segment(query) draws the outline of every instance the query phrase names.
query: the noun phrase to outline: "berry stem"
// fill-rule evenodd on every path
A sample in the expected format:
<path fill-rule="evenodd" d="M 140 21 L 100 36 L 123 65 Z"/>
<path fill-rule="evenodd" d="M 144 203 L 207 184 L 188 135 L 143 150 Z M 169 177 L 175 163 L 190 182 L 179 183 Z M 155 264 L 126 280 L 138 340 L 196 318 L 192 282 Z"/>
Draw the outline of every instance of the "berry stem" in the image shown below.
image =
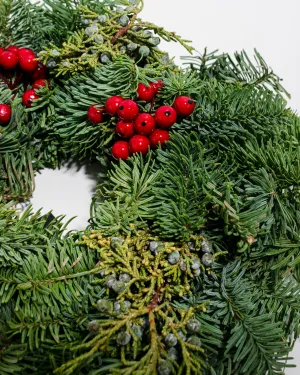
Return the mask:
<path fill-rule="evenodd" d="M 20 82 L 23 77 L 23 72 L 20 72 L 17 76 L 12 86 L 13 90 L 14 89 L 18 86 Z"/>
<path fill-rule="evenodd" d="M 10 89 L 12 89 L 11 84 L 6 78 L 3 74 L 0 73 L 0 77 L 3 81 L 5 85 L 6 84 L 9 88 Z"/>

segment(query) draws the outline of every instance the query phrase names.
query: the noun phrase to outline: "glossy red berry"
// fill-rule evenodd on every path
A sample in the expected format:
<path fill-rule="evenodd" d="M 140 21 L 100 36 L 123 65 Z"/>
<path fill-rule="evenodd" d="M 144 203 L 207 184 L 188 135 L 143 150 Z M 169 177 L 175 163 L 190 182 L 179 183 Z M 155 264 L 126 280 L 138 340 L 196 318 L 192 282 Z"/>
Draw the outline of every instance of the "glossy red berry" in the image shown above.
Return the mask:
<path fill-rule="evenodd" d="M 24 92 L 22 99 L 23 104 L 27 107 L 30 108 L 32 107 L 32 103 L 36 100 L 40 98 L 36 93 L 34 90 L 29 90 Z"/>
<path fill-rule="evenodd" d="M 151 115 L 147 113 L 141 113 L 143 114 L 139 114 L 134 123 L 134 128 L 137 133 L 143 135 L 150 135 L 155 128 L 155 121 L 152 115 Z"/>
<path fill-rule="evenodd" d="M 11 118 L 12 111 L 10 106 L 5 104 L 0 104 L 0 125 L 4 125 L 8 124 Z"/>
<path fill-rule="evenodd" d="M 22 70 L 26 72 L 33 72 L 37 69 L 38 63 L 37 59 L 35 55 L 27 54 L 23 54 L 25 55 L 20 56 L 19 60 L 19 64 Z"/>
<path fill-rule="evenodd" d="M 11 70 L 15 69 L 18 64 L 18 59 L 19 61 L 18 55 L 11 51 L 4 51 L 0 56 L 0 64 L 4 69 Z"/>
<path fill-rule="evenodd" d="M 105 105 L 106 113 L 107 113 L 112 116 L 114 116 L 117 114 L 119 106 L 123 101 L 124 99 L 120 96 L 115 96 L 108 98 Z"/>
<path fill-rule="evenodd" d="M 126 122 L 121 120 L 121 121 L 118 122 L 116 126 L 116 132 L 120 137 L 125 138 L 129 138 L 134 135 L 134 126 L 132 122 Z"/>
<path fill-rule="evenodd" d="M 9 47 L 5 49 L 12 52 L 13 52 L 17 55 L 18 55 L 19 49 L 18 47 L 13 45 L 14 46 L 9 46 Z"/>
<path fill-rule="evenodd" d="M 49 81 L 48 81 L 44 79 L 39 79 L 35 81 L 32 85 L 32 89 L 37 90 L 41 88 L 41 87 L 45 87 L 47 84 L 49 87 Z"/>
<path fill-rule="evenodd" d="M 0 47 L 0 55 L 6 50 Z"/>
<path fill-rule="evenodd" d="M 195 104 L 194 100 L 187 96 L 181 96 L 177 98 L 176 99 L 174 103 L 174 108 L 179 116 L 190 116 L 193 112 L 195 108 Z"/>
<path fill-rule="evenodd" d="M 155 92 L 156 93 L 153 87 L 148 87 L 143 84 L 139 83 L 138 86 L 137 92 L 138 96 L 139 99 L 147 102 L 151 102 L 155 96 Z"/>
<path fill-rule="evenodd" d="M 103 107 L 100 106 L 96 104 L 95 104 L 91 106 L 90 106 L 87 112 L 88 119 L 91 123 L 96 124 L 102 123 L 103 121 Z"/>
<path fill-rule="evenodd" d="M 118 109 L 118 115 L 122 120 L 127 121 L 131 121 L 136 118 L 139 112 L 139 109 L 137 104 L 133 101 L 128 99 L 121 102 Z"/>
<path fill-rule="evenodd" d="M 155 148 L 157 147 L 159 143 L 163 146 L 170 138 L 169 132 L 165 130 L 159 129 L 155 129 L 151 134 L 149 138 L 150 138 L 150 142 L 152 147 Z"/>
<path fill-rule="evenodd" d="M 118 141 L 113 145 L 112 150 L 112 154 L 115 158 L 125 160 L 130 156 L 129 147 L 129 146 L 128 142 L 124 141 Z"/>
<path fill-rule="evenodd" d="M 131 153 L 142 153 L 143 155 L 147 153 L 150 146 L 150 142 L 148 138 L 146 136 L 140 135 L 135 135 L 130 139 L 129 144 L 129 149 Z"/>
<path fill-rule="evenodd" d="M 151 87 L 154 89 L 155 93 L 156 95 L 157 93 L 160 89 L 164 87 L 164 83 L 160 80 L 159 80 L 156 82 L 151 83 Z"/>
<path fill-rule="evenodd" d="M 34 81 L 45 78 L 47 74 L 47 69 L 45 65 L 39 62 L 37 67 L 35 71 L 33 72 L 31 76 Z"/>
<path fill-rule="evenodd" d="M 34 55 L 34 53 L 32 49 L 26 48 L 20 48 L 18 51 L 19 58 L 20 57 L 22 57 L 29 54 L 30 55 Z"/>
<path fill-rule="evenodd" d="M 167 106 L 162 106 L 157 109 L 157 110 L 155 114 L 155 119 L 157 126 L 158 126 L 165 129 L 169 128 L 175 123 L 177 119 L 177 114 L 173 107 Z"/>

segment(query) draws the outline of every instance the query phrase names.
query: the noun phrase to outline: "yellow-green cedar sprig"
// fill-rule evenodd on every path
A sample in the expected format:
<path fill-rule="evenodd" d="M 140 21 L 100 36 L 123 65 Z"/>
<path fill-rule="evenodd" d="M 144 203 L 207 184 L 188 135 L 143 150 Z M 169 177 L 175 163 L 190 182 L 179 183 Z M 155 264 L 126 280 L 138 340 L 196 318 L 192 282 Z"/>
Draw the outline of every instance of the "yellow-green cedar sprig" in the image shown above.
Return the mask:
<path fill-rule="evenodd" d="M 94 25 L 96 32 L 87 36 L 84 29 L 75 31 L 61 47 L 51 44 L 45 50 L 40 53 L 40 59 L 45 63 L 55 59 L 55 71 L 57 76 L 69 73 L 75 73 L 96 67 L 100 63 L 99 59 L 103 53 L 107 53 L 111 60 L 115 60 L 119 55 L 128 52 L 122 52 L 120 48 L 132 42 L 140 46 L 144 46 L 149 49 L 149 54 L 144 60 L 151 66 L 156 67 L 163 65 L 165 70 L 174 65 L 171 60 L 162 61 L 166 53 L 158 49 L 146 35 L 133 29 L 133 27 L 140 27 L 144 30 L 151 30 L 159 37 L 169 42 L 179 42 L 192 54 L 193 48 L 189 45 L 190 41 L 185 40 L 173 32 L 169 32 L 156 25 L 137 18 L 138 13 L 143 9 L 143 1 L 139 1 L 135 7 L 130 7 L 131 10 L 113 11 L 108 8 L 103 8 L 104 15 L 108 16 L 104 24 L 97 23 L 98 14 L 84 5 L 77 8 L 81 13 L 82 18 L 90 21 Z M 130 20 L 129 24 L 125 27 L 120 25 L 118 21 L 121 16 L 128 16 Z M 138 63 L 143 59 L 143 55 L 132 55 L 132 58 Z M 98 43 L 95 38 L 103 38 L 103 43 Z"/>

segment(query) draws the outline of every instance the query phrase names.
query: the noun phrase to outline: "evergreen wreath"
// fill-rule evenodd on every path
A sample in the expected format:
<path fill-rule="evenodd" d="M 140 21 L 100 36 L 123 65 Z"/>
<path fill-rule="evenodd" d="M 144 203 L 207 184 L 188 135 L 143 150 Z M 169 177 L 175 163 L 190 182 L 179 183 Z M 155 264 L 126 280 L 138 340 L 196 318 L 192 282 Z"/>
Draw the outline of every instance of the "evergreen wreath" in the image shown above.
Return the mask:
<path fill-rule="evenodd" d="M 43 4 L 33 4 L 26 0 L 0 0 L 0 279 L 0 374 L 43 375 L 47 374 L 184 375 L 273 375 L 283 373 L 289 353 L 300 334 L 300 244 L 299 240 L 300 202 L 300 118 L 288 106 L 285 99 L 288 95 L 277 77 L 256 50 L 253 60 L 244 52 L 231 55 L 204 52 L 202 56 L 185 58 L 186 68 L 181 70 L 158 46 L 161 39 L 181 43 L 190 53 L 193 49 L 188 41 L 138 17 L 143 5 L 143 0 L 45 0 Z M 34 174 L 46 166 L 57 167 L 69 157 L 86 162 L 97 160 L 104 166 L 101 180 L 91 205 L 90 226 L 83 232 L 65 232 L 64 218 L 32 212 L 30 207 L 22 213 L 16 209 L 16 203 L 29 199 L 34 189 Z"/>

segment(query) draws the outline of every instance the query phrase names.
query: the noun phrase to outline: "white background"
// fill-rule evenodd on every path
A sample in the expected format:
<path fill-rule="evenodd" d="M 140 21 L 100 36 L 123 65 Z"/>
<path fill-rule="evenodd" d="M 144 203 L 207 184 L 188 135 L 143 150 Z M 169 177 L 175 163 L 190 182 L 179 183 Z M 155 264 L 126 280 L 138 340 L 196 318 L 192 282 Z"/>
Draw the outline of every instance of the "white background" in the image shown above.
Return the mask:
<path fill-rule="evenodd" d="M 244 49 L 250 54 L 255 47 L 262 55 L 275 72 L 284 79 L 284 85 L 292 95 L 289 105 L 299 111 L 300 107 L 300 37 L 299 26 L 300 4 L 299 0 L 185 0 L 145 0 L 145 6 L 142 16 L 145 20 L 155 23 L 188 39 L 193 41 L 193 46 L 201 53 L 207 46 L 210 52 L 218 48 L 220 52 L 233 52 Z M 59 171 L 44 170 L 36 179 L 37 187 L 32 202 L 35 209 L 42 207 L 47 211 L 52 209 L 55 215 L 65 213 L 67 217 L 78 216 L 69 227 L 73 229 L 82 229 L 86 226 L 89 215 L 89 206 L 96 182 L 93 172 L 97 170 L 97 166 L 93 169 L 84 166 L 79 169 L 76 165 L 70 168 L 66 167 Z M 162 45 L 172 56 L 176 56 L 176 62 L 179 63 L 179 57 L 187 54 L 183 48 L 177 45 Z M 293 353 L 296 362 L 300 363 L 300 345 L 297 345 Z M 299 369 L 287 369 L 286 375 L 296 375 L 300 373 Z"/>

